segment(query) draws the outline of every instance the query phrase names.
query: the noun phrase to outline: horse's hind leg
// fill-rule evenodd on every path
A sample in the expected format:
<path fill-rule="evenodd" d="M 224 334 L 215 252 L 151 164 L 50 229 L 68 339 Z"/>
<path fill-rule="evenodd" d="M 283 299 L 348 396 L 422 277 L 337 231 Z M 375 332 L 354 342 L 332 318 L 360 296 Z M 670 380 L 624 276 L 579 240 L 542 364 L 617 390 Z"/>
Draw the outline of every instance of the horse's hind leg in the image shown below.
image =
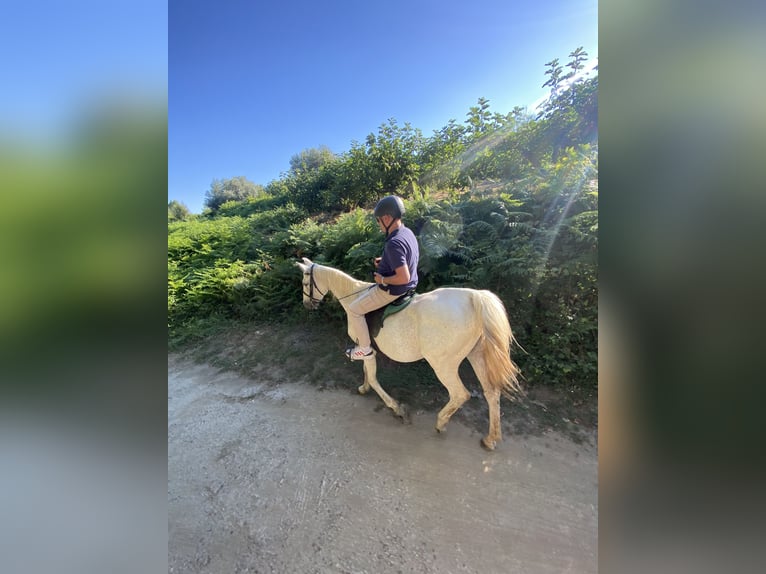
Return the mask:
<path fill-rule="evenodd" d="M 481 445 L 488 450 L 494 450 L 496 445 L 501 439 L 500 412 L 500 391 L 490 383 L 482 351 L 481 346 L 477 345 L 472 352 L 468 355 L 468 359 L 472 366 L 482 386 L 485 398 L 489 408 L 489 431 L 486 437 L 481 440 Z"/>
<path fill-rule="evenodd" d="M 362 394 L 366 393 L 371 386 L 385 404 L 399 417 L 405 419 L 407 416 L 405 408 L 383 390 L 378 381 L 376 375 L 377 370 L 376 359 L 364 360 L 365 383 L 357 390 Z"/>
<path fill-rule="evenodd" d="M 462 382 L 458 374 L 458 365 L 438 366 L 431 364 L 435 372 L 440 381 L 447 389 L 449 393 L 450 399 L 437 415 L 436 430 L 440 432 L 444 431 L 447 424 L 454 413 L 470 398 L 470 394 Z"/>

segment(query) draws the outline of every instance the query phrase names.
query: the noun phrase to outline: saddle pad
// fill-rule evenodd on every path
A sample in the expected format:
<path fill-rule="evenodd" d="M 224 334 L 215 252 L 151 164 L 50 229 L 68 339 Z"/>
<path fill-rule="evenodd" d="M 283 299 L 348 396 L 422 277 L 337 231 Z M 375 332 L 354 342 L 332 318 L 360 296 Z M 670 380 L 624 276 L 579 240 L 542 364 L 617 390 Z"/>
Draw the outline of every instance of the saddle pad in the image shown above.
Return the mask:
<path fill-rule="evenodd" d="M 387 317 L 396 313 L 406 308 L 416 295 L 415 293 L 408 293 L 397 299 L 383 307 L 366 314 L 365 317 L 372 340 L 378 335 L 380 330 L 383 326 L 384 322 Z"/>

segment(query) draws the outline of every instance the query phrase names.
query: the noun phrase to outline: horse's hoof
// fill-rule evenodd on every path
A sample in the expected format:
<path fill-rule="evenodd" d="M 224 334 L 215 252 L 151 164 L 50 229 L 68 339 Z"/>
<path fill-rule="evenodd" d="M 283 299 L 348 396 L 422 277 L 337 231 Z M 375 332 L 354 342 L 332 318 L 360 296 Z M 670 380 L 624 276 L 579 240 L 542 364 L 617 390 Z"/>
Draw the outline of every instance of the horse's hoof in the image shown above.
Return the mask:
<path fill-rule="evenodd" d="M 369 391 L 370 387 L 365 385 L 363 385 L 358 387 L 358 393 L 362 395 L 364 395 Z"/>
<path fill-rule="evenodd" d="M 407 408 L 400 404 L 398 409 L 395 413 L 397 417 L 399 417 L 402 422 L 407 424 L 411 424 L 411 419 L 410 414 Z"/>
<path fill-rule="evenodd" d="M 496 442 L 494 441 L 487 441 L 486 437 L 480 440 L 480 443 L 482 447 L 486 450 L 491 451 L 495 450 Z"/>

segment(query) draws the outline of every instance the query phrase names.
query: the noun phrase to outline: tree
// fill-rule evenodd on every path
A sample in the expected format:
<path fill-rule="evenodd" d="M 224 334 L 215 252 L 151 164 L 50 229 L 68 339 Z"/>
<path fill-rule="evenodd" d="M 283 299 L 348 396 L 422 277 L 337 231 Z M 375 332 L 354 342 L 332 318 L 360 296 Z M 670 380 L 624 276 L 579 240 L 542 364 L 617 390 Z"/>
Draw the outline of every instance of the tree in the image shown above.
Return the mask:
<path fill-rule="evenodd" d="M 570 147 L 585 143 L 591 143 L 597 140 L 598 120 L 598 76 L 588 77 L 578 75 L 584 67 L 584 62 L 588 55 L 581 46 L 568 55 L 571 59 L 567 66 L 572 71 L 565 76 L 561 76 L 562 68 L 555 59 L 547 64 L 548 69 L 545 74 L 551 77 L 543 86 L 551 86 L 551 95 L 542 106 L 537 118 L 542 121 L 536 131 L 541 143 L 552 151 L 551 159 L 555 162 L 562 151 Z"/>
<path fill-rule="evenodd" d="M 238 176 L 233 178 L 220 180 L 214 179 L 209 190 L 205 194 L 205 205 L 215 212 L 223 203 L 230 201 L 241 201 L 251 198 L 256 198 L 266 194 L 263 186 L 253 183 L 243 176 Z"/>
<path fill-rule="evenodd" d="M 559 65 L 559 59 L 557 58 L 545 64 L 549 69 L 545 71 L 545 75 L 550 77 L 541 87 L 551 87 L 551 98 L 555 97 L 559 88 L 560 84 L 563 79 L 562 77 L 563 67 Z"/>
<path fill-rule="evenodd" d="M 572 71 L 564 78 L 567 79 L 574 77 L 580 70 L 584 68 L 583 62 L 587 59 L 588 54 L 582 46 L 568 54 L 571 59 L 567 65 Z"/>
<path fill-rule="evenodd" d="M 461 185 L 460 176 L 460 154 L 465 152 L 468 128 L 457 123 L 455 119 L 450 119 L 447 125 L 439 130 L 434 130 L 433 136 L 425 140 L 419 159 L 423 173 L 423 183 L 427 185 L 432 183 L 439 187 L 457 188 Z"/>
<path fill-rule="evenodd" d="M 187 206 L 181 202 L 173 200 L 168 203 L 168 221 L 181 221 L 185 220 L 190 216 L 190 212 Z"/>
<path fill-rule="evenodd" d="M 301 172 L 317 170 L 326 164 L 336 159 L 335 154 L 326 146 L 323 145 L 318 148 L 308 148 L 303 150 L 299 153 L 292 156 L 290 160 L 290 172 L 297 174 Z"/>
<path fill-rule="evenodd" d="M 378 134 L 369 134 L 365 140 L 368 167 L 372 169 L 366 174 L 371 181 L 371 189 L 378 195 L 395 193 L 407 197 L 411 195 L 420 173 L 420 167 L 417 160 L 423 147 L 423 137 L 419 129 L 413 128 L 408 122 L 401 127 L 394 118 L 389 118 L 388 123 L 381 125 L 378 129 Z"/>
<path fill-rule="evenodd" d="M 528 121 L 528 114 L 525 107 L 519 106 L 515 106 L 511 112 L 511 115 L 514 119 L 517 125 L 526 121 Z"/>
<path fill-rule="evenodd" d="M 479 137 L 488 131 L 491 126 L 491 118 L 492 116 L 489 110 L 489 102 L 486 98 L 480 97 L 477 106 L 472 106 L 467 114 L 468 118 L 465 122 L 469 127 L 469 129 L 473 137 Z"/>

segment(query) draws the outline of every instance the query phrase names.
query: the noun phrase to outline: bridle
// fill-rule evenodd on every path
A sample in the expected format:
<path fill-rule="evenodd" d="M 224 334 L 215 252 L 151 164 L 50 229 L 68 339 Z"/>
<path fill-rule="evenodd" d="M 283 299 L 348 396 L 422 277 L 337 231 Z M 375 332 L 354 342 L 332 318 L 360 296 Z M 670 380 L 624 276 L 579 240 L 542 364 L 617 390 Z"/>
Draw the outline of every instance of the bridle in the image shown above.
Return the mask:
<path fill-rule="evenodd" d="M 304 272 L 304 276 L 308 274 L 310 279 L 309 284 L 309 290 L 310 291 L 306 292 L 306 284 L 303 285 L 303 294 L 309 298 L 312 304 L 316 308 L 320 303 L 325 294 L 319 289 L 314 276 L 314 268 L 316 264 L 312 264 L 310 268 L 308 273 Z M 315 288 L 320 297 L 318 298 L 314 296 L 314 292 Z"/>

